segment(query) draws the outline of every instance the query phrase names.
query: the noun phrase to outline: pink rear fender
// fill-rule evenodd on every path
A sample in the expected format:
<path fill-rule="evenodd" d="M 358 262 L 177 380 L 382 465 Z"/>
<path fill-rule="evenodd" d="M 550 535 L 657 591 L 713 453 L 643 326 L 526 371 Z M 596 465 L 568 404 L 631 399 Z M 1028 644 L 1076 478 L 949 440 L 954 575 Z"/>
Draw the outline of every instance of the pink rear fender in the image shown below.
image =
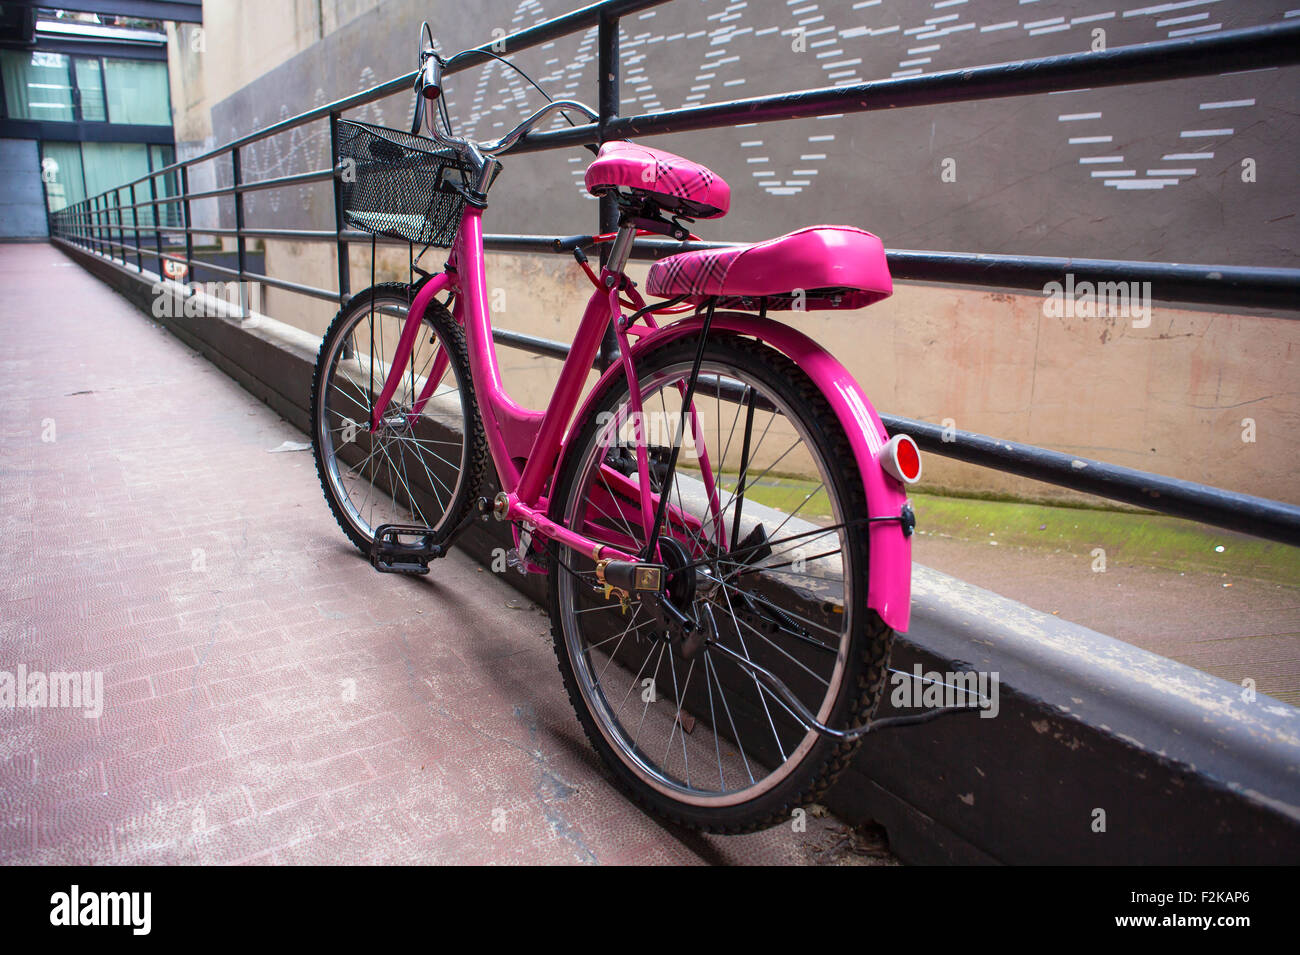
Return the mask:
<path fill-rule="evenodd" d="M 862 389 L 838 360 L 806 335 L 788 326 L 750 314 L 731 312 L 716 312 L 712 328 L 757 337 L 795 361 L 822 390 L 845 431 L 861 474 L 870 517 L 898 518 L 908 498 L 902 485 L 883 471 L 878 457 L 888 438 L 880 418 Z M 911 555 L 909 537 L 904 534 L 899 521 L 885 521 L 869 524 L 870 559 L 867 602 L 893 630 L 907 631 L 910 618 Z M 702 324 L 702 317 L 693 317 L 671 324 L 638 341 L 632 348 L 633 361 L 648 348 L 696 332 Z M 592 390 L 574 420 L 584 421 L 591 401 L 609 377 L 624 374 L 621 365 L 614 364 L 604 373 L 597 387 Z"/>

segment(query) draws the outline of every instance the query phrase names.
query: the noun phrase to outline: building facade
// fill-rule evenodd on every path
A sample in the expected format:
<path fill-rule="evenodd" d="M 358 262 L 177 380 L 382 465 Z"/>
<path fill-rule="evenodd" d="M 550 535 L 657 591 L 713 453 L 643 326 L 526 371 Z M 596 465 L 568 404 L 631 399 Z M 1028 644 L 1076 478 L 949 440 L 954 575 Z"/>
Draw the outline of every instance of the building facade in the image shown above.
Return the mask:
<path fill-rule="evenodd" d="M 7 182 L 0 205 L 0 239 L 38 238 L 47 235 L 46 214 L 173 163 L 175 155 L 165 17 L 200 18 L 200 4 L 152 0 L 148 2 L 72 2 L 69 9 L 49 9 L 28 3 L 6 3 L 0 19 L 0 166 Z"/>

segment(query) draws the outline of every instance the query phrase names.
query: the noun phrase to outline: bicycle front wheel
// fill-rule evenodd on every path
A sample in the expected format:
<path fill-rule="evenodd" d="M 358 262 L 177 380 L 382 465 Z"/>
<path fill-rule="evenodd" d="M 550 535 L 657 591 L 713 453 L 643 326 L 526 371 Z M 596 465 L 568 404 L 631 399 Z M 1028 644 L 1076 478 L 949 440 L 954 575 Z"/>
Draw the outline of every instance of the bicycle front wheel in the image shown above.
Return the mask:
<path fill-rule="evenodd" d="M 785 699 L 736 658 L 765 667 L 822 723 L 845 729 L 869 718 L 881 693 L 893 633 L 867 605 L 868 534 L 858 519 L 867 513 L 861 478 L 843 429 L 823 395 L 794 363 L 765 344 L 731 334 L 713 336 L 705 346 L 692 415 L 680 414 L 699 338 L 670 342 L 637 359 L 640 416 L 625 377 L 611 378 L 586 421 L 578 422 L 551 495 L 551 518 L 593 539 L 631 553 L 645 553 L 648 537 L 636 451 L 638 421 L 648 448 L 647 476 L 653 496 L 669 499 L 657 559 L 668 568 L 667 599 L 699 628 L 687 631 L 650 601 L 622 600 L 597 584 L 594 560 L 558 550 L 549 575 L 554 646 L 569 695 L 588 737 L 626 791 L 648 808 L 681 824 L 712 831 L 743 832 L 787 821 L 794 809 L 818 797 L 844 767 L 856 744 L 836 742 L 806 728 Z M 679 425 L 684 425 L 682 450 L 671 478 L 667 464 Z"/>
<path fill-rule="evenodd" d="M 322 341 L 314 377 L 312 399 L 313 447 L 321 486 L 333 513 L 348 538 L 367 554 L 379 527 L 385 524 L 412 524 L 430 528 L 433 542 L 448 533 L 468 512 L 485 468 L 486 444 L 473 394 L 463 332 L 449 312 L 435 300 L 429 304 L 382 418 L 372 427 L 373 409 L 398 354 L 400 337 L 407 321 L 413 290 L 405 284 L 387 283 L 355 294 L 336 316 Z"/>

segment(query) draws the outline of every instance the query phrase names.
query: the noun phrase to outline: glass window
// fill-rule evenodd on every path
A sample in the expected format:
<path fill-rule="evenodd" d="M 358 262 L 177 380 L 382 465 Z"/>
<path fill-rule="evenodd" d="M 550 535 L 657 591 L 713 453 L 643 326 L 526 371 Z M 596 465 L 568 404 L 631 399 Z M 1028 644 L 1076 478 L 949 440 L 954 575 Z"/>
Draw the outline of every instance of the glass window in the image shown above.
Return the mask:
<path fill-rule="evenodd" d="M 143 144 L 86 142 L 81 144 L 84 170 L 87 193 L 93 196 L 144 176 L 149 172 L 148 146 Z M 148 198 L 148 183 L 137 185 L 138 199 Z M 124 189 L 121 200 L 124 204 L 130 201 Z"/>
<path fill-rule="evenodd" d="M 55 142 L 46 141 L 42 145 L 42 177 L 44 181 L 48 207 L 53 212 L 80 201 L 86 197 L 82 166 L 81 144 L 77 143 Z"/>
<path fill-rule="evenodd" d="M 176 170 L 154 178 L 157 198 L 171 197 L 179 195 L 179 178 Z M 170 146 L 155 145 L 150 147 L 150 155 L 151 169 L 157 171 L 175 162 L 174 148 Z M 157 205 L 159 219 L 165 225 L 179 226 L 184 225 L 180 202 L 174 202 Z"/>
<path fill-rule="evenodd" d="M 104 59 L 104 83 L 108 106 L 109 122 L 154 125 L 171 125 L 167 67 L 166 62 L 114 59 Z"/>
<path fill-rule="evenodd" d="M 74 58 L 59 53 L 0 51 L 0 75 L 3 81 L 7 114 L 10 118 L 66 122 L 78 119 L 94 122 L 169 126 L 171 121 L 167 66 L 165 62 L 79 56 Z M 73 79 L 74 75 L 77 101 L 74 106 Z"/>
<path fill-rule="evenodd" d="M 72 121 L 74 117 L 68 57 L 62 54 L 39 51 L 25 52 L 3 50 L 0 54 L 0 71 L 3 81 L 7 114 L 12 119 L 59 121 Z"/>
<path fill-rule="evenodd" d="M 159 170 L 175 162 L 175 156 L 173 147 L 164 145 L 152 145 L 150 149 L 150 157 L 151 169 Z M 159 197 L 177 195 L 179 191 L 179 178 L 176 170 L 156 178 L 155 182 Z"/>
<path fill-rule="evenodd" d="M 98 58 L 77 57 L 74 62 L 74 69 L 82 120 L 94 122 L 106 122 L 108 118 L 105 103 L 101 62 Z"/>
<path fill-rule="evenodd" d="M 173 161 L 172 147 L 142 144 L 82 142 L 76 143 L 47 141 L 42 144 L 42 170 L 49 208 L 54 211 L 135 180 Z M 173 184 L 166 175 L 157 179 L 158 198 L 176 193 Z M 137 202 L 151 199 L 148 180 L 136 185 Z M 152 224 L 152 215 L 147 205 L 139 210 L 141 224 Z M 129 190 L 122 190 L 117 200 L 121 205 L 130 203 Z M 131 212 L 125 209 L 122 213 L 125 222 L 131 223 Z"/>

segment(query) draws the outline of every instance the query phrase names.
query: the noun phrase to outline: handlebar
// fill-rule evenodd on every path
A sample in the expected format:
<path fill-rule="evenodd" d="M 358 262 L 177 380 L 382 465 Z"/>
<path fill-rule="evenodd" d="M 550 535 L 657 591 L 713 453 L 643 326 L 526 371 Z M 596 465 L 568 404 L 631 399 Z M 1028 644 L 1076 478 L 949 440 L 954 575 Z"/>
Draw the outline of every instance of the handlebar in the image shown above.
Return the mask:
<path fill-rule="evenodd" d="M 570 109 L 581 113 L 591 120 L 596 120 L 600 117 L 596 111 L 578 101 L 570 100 L 556 100 L 546 104 L 525 119 L 513 129 L 494 143 L 477 145 L 485 155 L 496 155 L 511 149 L 538 122 L 551 111 Z"/>
<path fill-rule="evenodd" d="M 433 51 L 422 49 L 420 67 L 416 81 L 417 100 L 413 133 L 417 131 L 421 120 L 425 120 L 430 136 L 437 142 L 481 163 L 483 157 L 494 157 L 511 149 L 545 116 L 556 110 L 573 110 L 594 121 L 599 119 L 599 113 L 582 103 L 574 100 L 557 100 L 548 102 L 522 121 L 513 129 L 494 142 L 479 143 L 447 134 L 439 128 L 437 102 L 442 94 L 442 77 L 444 68 L 451 60 L 445 61 Z"/>

